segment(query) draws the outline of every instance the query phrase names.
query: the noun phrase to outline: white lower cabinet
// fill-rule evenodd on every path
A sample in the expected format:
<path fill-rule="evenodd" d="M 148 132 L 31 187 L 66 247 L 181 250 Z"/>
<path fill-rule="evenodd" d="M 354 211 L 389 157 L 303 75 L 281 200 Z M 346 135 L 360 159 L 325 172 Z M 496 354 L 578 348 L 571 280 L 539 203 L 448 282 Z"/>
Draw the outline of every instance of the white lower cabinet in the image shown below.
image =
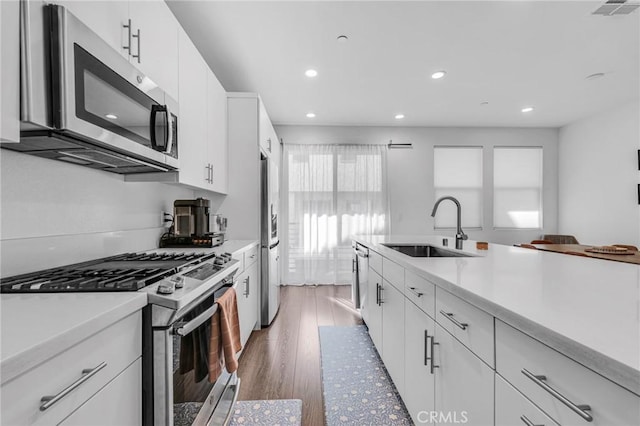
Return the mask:
<path fill-rule="evenodd" d="M 138 359 L 109 383 L 100 391 L 59 424 L 67 426 L 110 426 L 114 425 L 123 426 L 134 426 L 142 424 L 141 408 L 142 404 L 142 392 L 136 392 L 135 389 L 141 389 L 142 383 L 142 371 L 141 358 Z"/>
<path fill-rule="evenodd" d="M 436 346 L 434 351 L 435 363 L 435 410 L 436 424 L 466 423 L 479 426 L 490 426 L 494 424 L 494 370 L 475 355 L 438 324 L 436 324 L 435 337 Z"/>
<path fill-rule="evenodd" d="M 410 416 L 416 424 L 424 423 L 429 414 L 434 411 L 435 383 L 435 369 L 432 369 L 432 341 L 435 331 L 434 320 L 427 315 L 409 300 L 405 298 L 404 357 L 405 370 L 403 399 Z"/>
<path fill-rule="evenodd" d="M 240 328 L 241 342 L 244 347 L 250 336 L 258 320 L 258 304 L 259 286 L 258 263 L 254 263 L 246 267 L 245 271 L 238 275 L 237 280 L 238 283 L 236 288 Z"/>
<path fill-rule="evenodd" d="M 549 347 L 501 321 L 496 321 L 496 371 L 557 423 L 564 425 L 591 425 L 624 426 L 640 424 L 640 397 L 614 383 Z"/>
<path fill-rule="evenodd" d="M 367 288 L 370 301 L 367 305 L 367 315 L 368 319 L 366 322 L 369 334 L 375 346 L 381 355 L 383 352 L 382 342 L 383 330 L 382 305 L 380 301 L 383 282 L 382 277 L 370 267 Z"/>
<path fill-rule="evenodd" d="M 533 426 L 546 426 L 557 425 L 554 421 L 547 416 L 517 390 L 508 383 L 500 376 L 495 374 L 495 426 L 513 426 L 518 425 Z"/>
<path fill-rule="evenodd" d="M 404 389 L 404 335 L 403 331 L 404 321 L 404 295 L 396 288 L 387 281 L 383 279 L 382 298 L 382 316 L 383 320 L 382 327 L 382 359 L 398 391 L 403 395 Z"/>
<path fill-rule="evenodd" d="M 136 312 L 100 331 L 79 343 L 54 356 L 30 370 L 3 384 L 0 395 L 1 401 L 0 423 L 6 425 L 41 424 L 45 425 L 56 424 L 67 418 L 91 399 L 96 399 L 78 415 L 84 418 L 92 418 L 91 422 L 84 424 L 121 424 L 120 404 L 125 404 L 126 413 L 121 414 L 128 419 L 141 419 L 142 413 L 141 396 L 142 392 L 140 370 L 135 368 L 119 379 L 117 386 L 125 390 L 116 396 L 107 388 L 121 373 L 140 360 L 142 349 L 142 317 L 140 312 Z M 128 405 L 129 398 L 138 401 L 134 406 Z M 53 397 L 45 406 L 41 399 Z M 93 407 L 100 407 L 97 412 L 93 413 Z"/>

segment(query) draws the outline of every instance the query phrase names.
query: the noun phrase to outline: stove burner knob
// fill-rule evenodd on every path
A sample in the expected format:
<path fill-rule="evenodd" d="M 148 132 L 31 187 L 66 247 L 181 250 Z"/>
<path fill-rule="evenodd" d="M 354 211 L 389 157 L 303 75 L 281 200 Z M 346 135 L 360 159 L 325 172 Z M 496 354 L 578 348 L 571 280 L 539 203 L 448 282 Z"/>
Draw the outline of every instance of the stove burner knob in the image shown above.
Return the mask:
<path fill-rule="evenodd" d="M 224 258 L 220 257 L 218 257 L 214 260 L 214 264 L 220 266 L 224 265 L 225 261 Z"/>
<path fill-rule="evenodd" d="M 175 276 L 170 279 L 170 281 L 174 283 L 175 288 L 178 289 L 183 288 L 185 284 L 185 280 L 183 276 Z"/>
<path fill-rule="evenodd" d="M 175 290 L 173 285 L 169 284 L 160 284 L 158 287 L 157 292 L 160 294 L 170 294 L 174 293 Z"/>

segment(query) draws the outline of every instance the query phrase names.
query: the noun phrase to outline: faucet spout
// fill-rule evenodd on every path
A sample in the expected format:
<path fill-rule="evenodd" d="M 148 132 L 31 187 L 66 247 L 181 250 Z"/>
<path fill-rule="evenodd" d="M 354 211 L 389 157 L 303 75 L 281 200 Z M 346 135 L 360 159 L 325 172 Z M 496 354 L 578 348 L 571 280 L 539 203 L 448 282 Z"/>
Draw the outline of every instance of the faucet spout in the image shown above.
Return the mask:
<path fill-rule="evenodd" d="M 456 249 L 462 249 L 463 241 L 468 239 L 468 237 L 463 231 L 461 227 L 461 206 L 458 200 L 451 196 L 444 196 L 439 198 L 434 205 L 431 215 L 433 217 L 435 217 L 438 208 L 441 202 L 445 200 L 449 200 L 455 203 L 457 210 L 457 216 L 456 241 Z"/>

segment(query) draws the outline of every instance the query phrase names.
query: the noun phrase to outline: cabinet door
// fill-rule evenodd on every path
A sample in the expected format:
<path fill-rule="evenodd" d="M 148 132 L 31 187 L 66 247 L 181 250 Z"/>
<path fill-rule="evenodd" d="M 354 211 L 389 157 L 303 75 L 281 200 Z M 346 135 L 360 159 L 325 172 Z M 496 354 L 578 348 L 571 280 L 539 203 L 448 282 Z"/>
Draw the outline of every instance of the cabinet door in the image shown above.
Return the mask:
<path fill-rule="evenodd" d="M 260 308 L 259 303 L 260 297 L 260 278 L 258 268 L 258 263 L 254 261 L 247 269 L 247 282 L 248 304 L 249 308 L 248 317 L 249 319 L 247 329 L 246 339 L 248 340 L 249 337 L 259 320 L 259 314 Z"/>
<path fill-rule="evenodd" d="M 149 0 L 145 1 L 129 1 L 129 14 L 131 19 L 134 35 L 139 31 L 139 37 L 132 37 L 132 52 L 131 61 L 175 100 L 179 101 L 178 64 L 178 32 L 179 24 L 167 5 L 163 0 Z M 192 81 L 193 85 L 200 86 L 200 90 L 204 91 L 202 85 L 206 83 L 204 79 L 197 81 Z"/>
<path fill-rule="evenodd" d="M 241 274 L 237 278 L 237 284 L 236 288 L 239 320 L 240 324 L 241 342 L 244 347 L 249 338 L 251 333 L 255 327 L 258 317 L 258 304 L 259 284 L 257 263 L 253 263 Z"/>
<path fill-rule="evenodd" d="M 121 53 L 124 57 L 129 58 L 129 51 L 124 48 L 129 42 L 128 37 L 129 31 L 124 26 L 128 24 L 129 14 L 129 2 L 116 0 L 112 1 L 105 0 L 91 1 L 62 0 L 52 2 L 63 6 L 86 25 L 115 50 Z"/>
<path fill-rule="evenodd" d="M 20 70 L 19 35 L 19 0 L 5 0 L 0 3 L 0 40 L 2 64 L 0 71 L 0 109 L 2 113 L 0 119 L 0 142 L 19 142 L 20 111 L 19 106 Z"/>
<path fill-rule="evenodd" d="M 435 348 L 435 362 L 438 367 L 435 371 L 436 382 L 435 387 L 435 410 L 438 415 L 438 424 L 465 423 L 476 425 L 493 425 L 494 419 L 494 371 L 438 324 L 436 324 L 436 336 L 435 340 L 438 344 Z"/>
<path fill-rule="evenodd" d="M 227 131 L 227 99 L 225 90 L 211 70 L 207 69 L 207 146 L 210 154 L 207 157 L 211 159 L 212 165 L 212 176 L 211 189 L 219 193 L 226 194 L 228 189 L 228 154 Z"/>
<path fill-rule="evenodd" d="M 405 298 L 405 338 L 404 349 L 405 377 L 403 399 L 408 410 L 415 424 L 421 424 L 424 420 L 424 413 L 434 412 L 435 378 L 435 369 L 431 372 L 432 358 L 432 339 L 434 339 L 435 328 L 434 321 L 409 300 Z"/>
<path fill-rule="evenodd" d="M 205 189 L 210 189 L 210 178 L 209 167 L 211 163 L 208 157 L 207 142 L 207 99 L 206 95 L 207 73 L 208 67 L 185 32 L 181 30 L 179 47 L 179 83 L 180 95 L 179 142 L 178 147 L 179 151 L 180 165 L 179 179 L 181 183 Z"/>
<path fill-rule="evenodd" d="M 382 306 L 378 304 L 378 300 L 382 283 L 383 285 L 382 277 L 371 268 L 369 268 L 368 287 L 369 302 L 367 305 L 367 318 L 366 322 L 370 336 L 379 353 L 383 354 L 382 341 Z"/>
<path fill-rule="evenodd" d="M 134 362 L 85 403 L 59 424 L 66 426 L 83 426 L 87 425 L 98 426 L 118 425 L 123 426 L 134 426 L 142 424 L 142 394 L 140 390 L 142 386 L 142 376 L 141 357 Z"/>
<path fill-rule="evenodd" d="M 519 392 L 509 384 L 500 376 L 496 374 L 495 377 L 496 394 L 495 399 L 495 422 L 496 426 L 509 426 L 533 424 L 537 426 L 551 426 L 557 424 L 547 416 Z"/>
<path fill-rule="evenodd" d="M 383 279 L 382 302 L 383 313 L 382 336 L 382 359 L 398 391 L 403 395 L 404 386 L 404 295 L 387 281 Z"/>

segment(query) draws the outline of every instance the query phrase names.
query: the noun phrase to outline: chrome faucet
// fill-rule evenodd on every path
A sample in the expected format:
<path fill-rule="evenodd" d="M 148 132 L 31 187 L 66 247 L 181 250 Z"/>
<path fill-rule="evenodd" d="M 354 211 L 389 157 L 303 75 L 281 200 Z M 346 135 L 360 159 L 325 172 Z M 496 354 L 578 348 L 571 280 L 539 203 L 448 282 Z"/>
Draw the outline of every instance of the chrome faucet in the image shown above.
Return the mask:
<path fill-rule="evenodd" d="M 445 200 L 450 200 L 456 204 L 457 210 L 457 226 L 455 238 L 456 244 L 456 249 L 463 249 L 463 241 L 468 239 L 468 237 L 463 231 L 461 227 L 461 206 L 458 200 L 451 196 L 445 196 L 438 199 L 435 204 L 432 211 L 431 216 L 435 217 L 438 207 L 441 202 Z"/>

